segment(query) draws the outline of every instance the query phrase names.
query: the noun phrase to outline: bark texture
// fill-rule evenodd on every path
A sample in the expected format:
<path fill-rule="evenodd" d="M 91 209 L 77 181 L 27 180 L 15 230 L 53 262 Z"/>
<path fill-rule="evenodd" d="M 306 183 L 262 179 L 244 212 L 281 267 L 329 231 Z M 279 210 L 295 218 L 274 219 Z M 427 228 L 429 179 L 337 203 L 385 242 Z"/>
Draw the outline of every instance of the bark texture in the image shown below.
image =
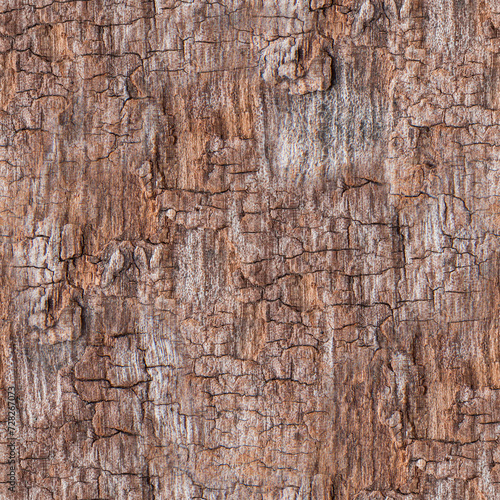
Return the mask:
<path fill-rule="evenodd" d="M 15 387 L 15 491 L 9 491 L 7 434 L 3 433 L 1 498 L 48 500 L 384 500 L 492 500 L 500 497 L 500 339 L 499 335 L 500 197 L 500 2 L 493 0 L 4 0 L 0 1 L 0 317 L 2 401 L 0 419 L 8 425 L 8 388 Z"/>

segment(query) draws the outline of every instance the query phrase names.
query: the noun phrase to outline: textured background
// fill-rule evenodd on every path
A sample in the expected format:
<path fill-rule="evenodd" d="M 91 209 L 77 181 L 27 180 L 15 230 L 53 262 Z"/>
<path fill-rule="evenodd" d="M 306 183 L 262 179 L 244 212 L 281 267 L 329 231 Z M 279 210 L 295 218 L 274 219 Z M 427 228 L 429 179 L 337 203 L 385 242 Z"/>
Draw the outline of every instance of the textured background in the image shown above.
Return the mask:
<path fill-rule="evenodd" d="M 500 23 L 500 0 L 205 0 L 1 0 L 0 5 L 0 256 L 1 420 L 7 422 L 6 388 L 15 384 L 18 398 L 16 493 L 8 492 L 6 432 L 2 429 L 1 497 L 25 500 L 384 500 L 491 500 L 500 497 L 500 339 L 499 335 L 500 207 Z"/>

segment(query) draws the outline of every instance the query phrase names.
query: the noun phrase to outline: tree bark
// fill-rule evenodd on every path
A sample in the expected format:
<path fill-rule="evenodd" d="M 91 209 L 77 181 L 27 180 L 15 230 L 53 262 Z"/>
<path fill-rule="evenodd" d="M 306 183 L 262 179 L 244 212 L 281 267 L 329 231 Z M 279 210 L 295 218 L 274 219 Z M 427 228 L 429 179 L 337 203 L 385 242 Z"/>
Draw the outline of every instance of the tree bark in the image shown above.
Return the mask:
<path fill-rule="evenodd" d="M 44 500 L 334 500 L 500 499 L 500 348 L 499 331 L 500 174 L 500 8 L 496 0 L 191 0 L 4 0 L 0 6 L 0 313 L 2 402 L 2 498 Z"/>

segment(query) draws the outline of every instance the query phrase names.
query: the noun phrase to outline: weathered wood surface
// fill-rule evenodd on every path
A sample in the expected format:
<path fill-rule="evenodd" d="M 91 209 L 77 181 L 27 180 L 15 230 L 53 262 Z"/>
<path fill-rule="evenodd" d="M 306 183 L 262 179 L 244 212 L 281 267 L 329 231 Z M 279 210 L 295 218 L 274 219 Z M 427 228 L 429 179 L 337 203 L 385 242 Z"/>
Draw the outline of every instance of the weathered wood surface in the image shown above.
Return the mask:
<path fill-rule="evenodd" d="M 16 489 L 8 491 L 8 441 L 3 430 L 2 498 L 47 500 L 136 499 L 177 500 L 500 499 L 500 359 L 499 355 L 500 147 L 500 7 L 498 0 L 233 0 L 184 2 L 177 0 L 3 0 L 0 4 L 0 192 L 2 421 L 8 422 L 7 387 L 16 386 Z"/>

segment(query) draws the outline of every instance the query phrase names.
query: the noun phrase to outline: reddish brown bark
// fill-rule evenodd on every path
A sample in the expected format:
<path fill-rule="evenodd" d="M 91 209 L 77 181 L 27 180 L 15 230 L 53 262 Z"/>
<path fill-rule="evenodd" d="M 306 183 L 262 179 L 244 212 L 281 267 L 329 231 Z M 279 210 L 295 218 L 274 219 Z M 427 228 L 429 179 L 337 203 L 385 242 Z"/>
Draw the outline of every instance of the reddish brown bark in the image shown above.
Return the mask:
<path fill-rule="evenodd" d="M 161 0 L 80 1 L 4 0 L 0 6 L 0 118 L 1 364 L 4 401 L 0 413 L 5 423 L 1 498 L 32 499 L 292 500 L 371 499 L 500 499 L 498 290 L 499 284 L 499 43 L 500 7 L 492 0 L 324 0 L 220 2 Z M 14 492 L 9 491 L 10 450 L 14 451 Z M 16 405 L 9 419 L 9 396 L 14 389 Z"/>

